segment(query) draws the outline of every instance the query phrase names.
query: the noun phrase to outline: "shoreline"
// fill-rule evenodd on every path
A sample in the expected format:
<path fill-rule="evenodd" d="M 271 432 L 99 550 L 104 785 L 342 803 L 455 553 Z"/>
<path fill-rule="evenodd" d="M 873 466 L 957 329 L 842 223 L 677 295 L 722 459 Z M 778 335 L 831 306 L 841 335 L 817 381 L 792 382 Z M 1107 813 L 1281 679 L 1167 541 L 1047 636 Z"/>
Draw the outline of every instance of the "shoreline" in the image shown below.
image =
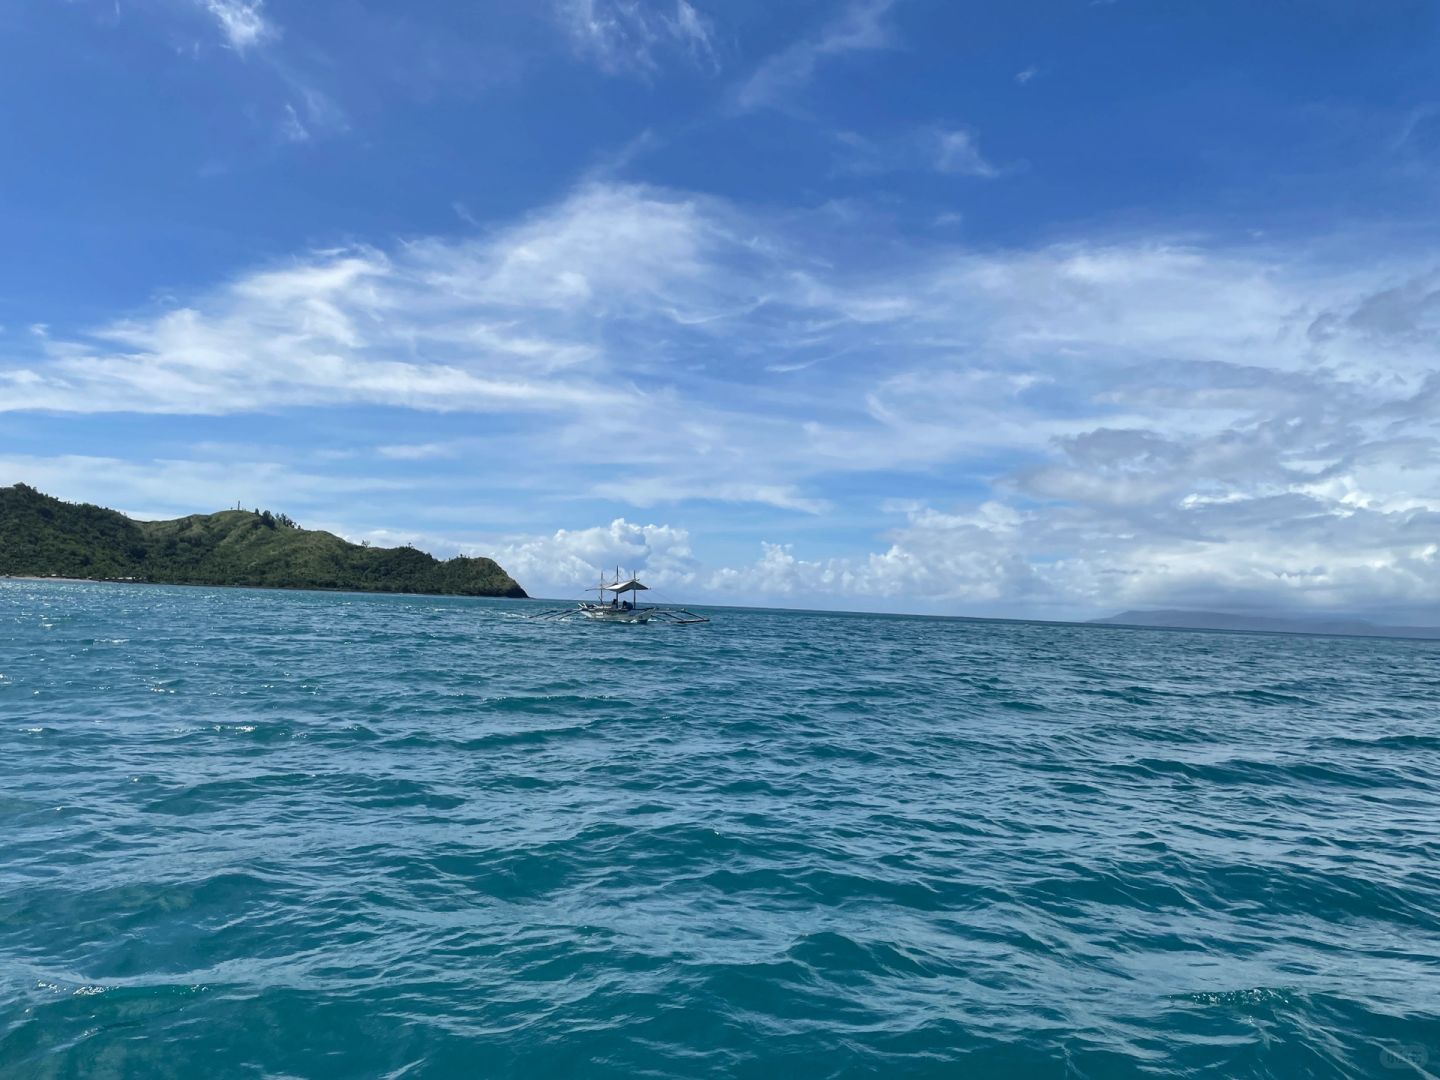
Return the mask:
<path fill-rule="evenodd" d="M 332 594 L 352 594 L 366 596 L 449 597 L 467 599 L 532 600 L 529 596 L 517 597 L 500 594 L 421 592 L 343 587 L 228 584 L 192 582 L 171 582 L 106 578 L 85 578 L 12 574 L 0 574 L 0 581 L 23 581 L 43 583 L 99 584 L 123 586 L 144 586 L 290 592 L 312 592 Z"/>

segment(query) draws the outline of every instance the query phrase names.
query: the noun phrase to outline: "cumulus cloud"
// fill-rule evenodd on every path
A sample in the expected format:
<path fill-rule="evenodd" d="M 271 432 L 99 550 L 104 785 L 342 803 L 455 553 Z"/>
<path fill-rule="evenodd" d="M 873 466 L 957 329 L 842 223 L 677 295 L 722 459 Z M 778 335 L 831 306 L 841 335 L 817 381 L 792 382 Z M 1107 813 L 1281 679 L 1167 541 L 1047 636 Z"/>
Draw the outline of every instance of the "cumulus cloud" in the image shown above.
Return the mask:
<path fill-rule="evenodd" d="M 554 499 L 653 507 L 664 525 L 603 527 L 505 541 L 530 576 L 560 585 L 615 561 L 664 570 L 693 592 L 720 595 L 741 580 L 764 582 L 765 595 L 813 603 L 1087 615 L 1138 604 L 1322 607 L 1390 617 L 1440 600 L 1434 529 L 1440 509 L 1440 304 L 1434 267 L 1393 253 L 1361 271 L 1300 251 L 1150 239 L 984 251 L 931 244 L 890 256 L 882 272 L 852 253 L 828 221 L 780 220 L 686 193 L 597 182 L 509 227 L 456 239 L 317 253 L 245 274 L 201 296 L 80 333 L 59 329 L 9 343 L 25 352 L 0 363 L 0 410 L 221 415 L 283 408 L 367 405 L 470 418 L 461 434 L 392 436 L 365 458 L 380 468 L 472 458 L 525 463 L 496 479 Z M 745 553 L 698 562 L 689 535 L 707 543 L 732 512 L 714 504 L 766 513 L 773 532 L 749 523 Z M 815 557 L 784 523 L 830 519 L 877 538 L 842 555 Z M 876 511 L 885 495 L 902 498 L 901 521 Z M 773 543 L 748 560 L 757 532 Z"/>
<path fill-rule="evenodd" d="M 1089 503 L 1022 513 L 1002 504 L 987 504 L 968 514 L 944 513 L 927 507 L 911 511 L 886 548 L 866 556 L 808 560 L 795 554 L 792 546 L 767 543 L 755 563 L 712 573 L 704 583 L 715 594 L 745 584 L 765 595 L 804 605 L 1080 618 L 1126 608 L 1173 607 L 1243 611 L 1354 612 L 1392 623 L 1432 623 L 1440 594 L 1440 546 L 1435 540 L 1440 514 L 1430 510 L 1338 512 L 1330 500 L 1291 495 L 1166 506 L 1146 525 Z"/>
<path fill-rule="evenodd" d="M 762 555 L 755 563 L 739 568 L 724 568 L 712 574 L 705 583 L 712 592 L 723 594 L 732 590 L 754 590 L 763 595 L 807 602 L 861 601 L 866 606 L 885 606 L 899 601 L 953 604 L 1023 604 L 1035 590 L 1035 572 L 1023 553 L 1014 549 L 1013 539 L 1019 520 L 1014 510 L 997 503 L 985 503 L 971 514 L 944 514 L 926 507 L 909 512 L 909 527 L 899 532 L 887 549 L 861 557 L 843 557 L 809 561 L 795 555 L 791 544 L 762 543 Z"/>
<path fill-rule="evenodd" d="M 626 571 L 643 570 L 645 583 L 658 592 L 683 589 L 694 581 L 697 569 L 687 530 L 664 525 L 639 525 L 618 517 L 607 525 L 575 530 L 562 529 L 545 536 L 508 538 L 486 548 L 518 580 L 524 581 L 531 595 L 569 596 L 620 567 Z"/>
<path fill-rule="evenodd" d="M 1431 621 L 1440 595 L 1440 563 L 1433 531 L 1440 508 L 1440 382 L 1431 369 L 1440 334 L 1426 323 L 1433 303 L 1430 270 L 1391 267 L 1363 285 L 1348 271 L 1301 264 L 1265 251 L 1239 252 L 1145 243 L 1054 247 L 1032 252 L 944 258 L 925 267 L 910 284 L 911 303 L 897 319 L 909 344 L 910 369 L 874 377 L 866 396 L 868 414 L 890 437 L 866 438 L 860 425 L 811 425 L 811 450 L 858 468 L 915 468 L 926 462 L 1010 459 L 992 478 L 987 515 L 916 508 L 886 547 L 868 555 L 812 560 L 797 546 L 769 545 L 758 561 L 711 577 L 715 589 L 746 579 L 800 602 L 1079 616 L 1130 606 L 1195 606 L 1362 612 L 1383 621 Z"/>

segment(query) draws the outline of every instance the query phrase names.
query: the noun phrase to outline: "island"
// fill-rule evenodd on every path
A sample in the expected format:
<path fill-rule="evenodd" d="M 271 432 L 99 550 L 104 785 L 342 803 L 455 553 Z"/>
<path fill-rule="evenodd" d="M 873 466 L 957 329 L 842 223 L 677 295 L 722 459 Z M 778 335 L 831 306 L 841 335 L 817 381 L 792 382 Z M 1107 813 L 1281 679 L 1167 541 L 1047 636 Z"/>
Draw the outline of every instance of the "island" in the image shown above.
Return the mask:
<path fill-rule="evenodd" d="M 442 561 L 413 547 L 383 548 L 351 543 L 332 533 L 301 528 L 287 516 L 270 511 L 237 509 L 170 520 L 141 521 L 96 505 L 70 503 L 44 494 L 23 483 L 0 488 L 0 576 L 51 577 L 183 585 L 234 586 L 525 598 L 528 594 L 491 558 L 459 556 Z"/>

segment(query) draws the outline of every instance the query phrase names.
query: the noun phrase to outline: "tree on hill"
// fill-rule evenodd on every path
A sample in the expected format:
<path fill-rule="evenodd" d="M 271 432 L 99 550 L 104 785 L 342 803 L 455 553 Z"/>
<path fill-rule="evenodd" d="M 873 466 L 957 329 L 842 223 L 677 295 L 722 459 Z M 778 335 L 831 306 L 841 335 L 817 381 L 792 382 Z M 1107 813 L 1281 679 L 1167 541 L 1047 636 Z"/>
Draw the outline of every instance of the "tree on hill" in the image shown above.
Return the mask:
<path fill-rule="evenodd" d="M 232 512 L 140 523 L 115 511 L 91 505 L 62 502 L 23 484 L 0 488 L 0 575 L 67 576 L 108 579 L 121 578 L 176 584 L 235 585 L 523 597 L 525 591 L 493 560 L 457 558 L 442 562 L 409 546 L 391 550 L 351 544 L 328 532 L 301 529 L 289 516 L 256 509 L 253 518 Z"/>

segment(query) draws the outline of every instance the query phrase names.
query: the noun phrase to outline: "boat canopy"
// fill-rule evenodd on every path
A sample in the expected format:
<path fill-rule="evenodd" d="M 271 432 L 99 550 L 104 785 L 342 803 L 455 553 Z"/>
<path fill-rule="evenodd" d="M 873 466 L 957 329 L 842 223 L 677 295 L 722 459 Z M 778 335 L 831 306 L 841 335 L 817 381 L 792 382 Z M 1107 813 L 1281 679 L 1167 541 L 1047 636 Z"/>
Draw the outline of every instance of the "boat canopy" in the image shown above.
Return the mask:
<path fill-rule="evenodd" d="M 632 577 L 626 581 L 616 583 L 606 587 L 607 591 L 612 591 L 617 593 L 648 591 L 648 587 L 642 584 L 636 579 Z"/>
<path fill-rule="evenodd" d="M 684 609 L 640 604 L 638 597 L 639 591 L 650 591 L 649 587 L 643 584 L 634 576 L 624 577 L 621 568 L 616 566 L 611 583 L 605 583 L 602 575 L 600 584 L 588 587 L 588 591 L 601 593 L 598 600 L 581 600 L 576 607 L 552 609 L 532 614 L 529 618 L 545 621 L 563 621 L 576 618 L 622 624 L 667 623 L 685 625 L 710 622 L 709 618 Z M 636 594 L 636 602 L 621 602 L 619 597 L 625 593 Z M 606 598 L 605 593 L 615 594 L 613 598 Z"/>
<path fill-rule="evenodd" d="M 619 594 L 629 592 L 648 591 L 649 587 L 641 583 L 634 577 L 625 581 L 617 581 L 611 584 L 590 587 L 588 591 L 611 592 Z"/>

